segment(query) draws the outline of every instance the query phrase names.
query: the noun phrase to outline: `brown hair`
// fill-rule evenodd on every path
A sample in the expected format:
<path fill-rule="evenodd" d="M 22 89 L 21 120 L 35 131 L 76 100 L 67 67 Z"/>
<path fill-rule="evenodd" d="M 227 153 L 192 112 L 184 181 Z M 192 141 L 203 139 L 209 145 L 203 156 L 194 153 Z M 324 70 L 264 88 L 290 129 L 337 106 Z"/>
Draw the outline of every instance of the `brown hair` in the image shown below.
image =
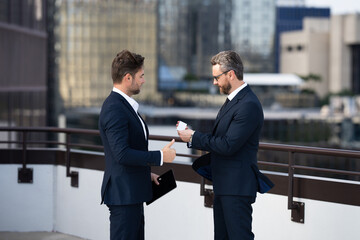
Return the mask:
<path fill-rule="evenodd" d="M 212 65 L 216 65 L 219 64 L 220 68 L 223 72 L 231 70 L 234 70 L 236 76 L 239 80 L 243 80 L 243 65 L 242 61 L 240 57 L 236 52 L 232 51 L 224 51 L 220 52 L 216 55 L 212 57 L 211 62 Z"/>
<path fill-rule="evenodd" d="M 144 62 L 144 58 L 140 55 L 135 53 L 131 53 L 131 52 L 127 50 L 123 50 L 117 54 L 112 63 L 112 67 L 111 71 L 113 82 L 114 83 L 121 83 L 122 80 L 124 76 L 128 73 L 132 75 L 134 77 L 137 72 L 143 67 Z"/>

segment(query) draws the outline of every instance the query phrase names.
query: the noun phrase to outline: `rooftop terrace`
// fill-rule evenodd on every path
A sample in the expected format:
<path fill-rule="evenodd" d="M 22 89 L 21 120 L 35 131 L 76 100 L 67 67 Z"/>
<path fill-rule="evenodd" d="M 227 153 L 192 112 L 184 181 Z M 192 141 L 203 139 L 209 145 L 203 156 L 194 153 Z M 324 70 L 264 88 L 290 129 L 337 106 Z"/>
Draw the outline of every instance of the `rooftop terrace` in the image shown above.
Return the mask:
<path fill-rule="evenodd" d="M 88 139 L 99 135 L 97 130 L 47 128 L 5 128 L 0 128 L 1 135 L 4 140 L 0 141 L 0 188 L 2 192 L 0 200 L 0 239 L 17 239 L 9 237 L 17 235 L 18 239 L 31 239 L 36 235 L 40 239 L 83 239 L 101 240 L 109 238 L 109 215 L 106 206 L 100 204 L 100 195 L 99 191 L 104 167 L 104 158 L 101 146 L 75 141 L 81 135 Z M 269 193 L 258 195 L 253 214 L 253 230 L 257 239 L 278 240 L 299 239 L 357 239 L 360 234 L 360 207 L 360 187 L 358 165 L 351 165 L 346 169 L 326 168 L 315 163 L 304 165 L 299 156 L 304 155 L 332 157 L 354 159 L 358 164 L 360 157 L 360 151 L 354 151 L 264 143 L 260 143 L 259 165 L 262 170 L 276 185 Z M 146 239 L 201 239 L 213 239 L 212 206 L 212 185 L 193 172 L 190 161 L 201 153 L 186 152 L 184 145 L 178 137 L 151 135 L 151 149 L 157 149 L 156 144 L 175 138 L 177 142 L 178 155 L 174 163 L 153 168 L 153 172 L 160 173 L 172 168 L 177 181 L 177 188 L 152 204 L 145 207 Z M 272 152 L 284 152 L 283 163 L 267 157 Z M 56 136 L 34 141 L 30 136 L 44 133 Z M 322 177 L 315 173 L 328 174 Z"/>

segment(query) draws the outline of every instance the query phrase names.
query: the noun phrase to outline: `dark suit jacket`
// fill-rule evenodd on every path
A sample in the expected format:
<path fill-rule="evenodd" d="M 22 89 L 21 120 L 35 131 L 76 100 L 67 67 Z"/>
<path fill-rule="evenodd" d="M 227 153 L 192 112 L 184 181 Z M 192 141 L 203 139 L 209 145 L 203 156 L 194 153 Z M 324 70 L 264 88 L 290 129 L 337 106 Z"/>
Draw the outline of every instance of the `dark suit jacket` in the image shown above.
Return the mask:
<path fill-rule="evenodd" d="M 264 120 L 262 107 L 258 99 L 248 85 L 231 100 L 221 112 L 216 119 L 212 133 L 207 134 L 196 131 L 193 136 L 192 141 L 192 147 L 198 149 L 210 152 L 211 160 L 211 172 L 213 184 L 213 188 L 215 195 L 228 195 L 255 196 L 258 189 L 257 173 L 257 154 L 258 150 L 260 133 Z"/>
<path fill-rule="evenodd" d="M 151 171 L 150 166 L 160 166 L 161 156 L 160 151 L 148 151 L 148 141 L 145 137 L 142 125 L 137 114 L 124 97 L 115 92 L 111 93 L 104 102 L 101 111 L 99 119 L 99 129 L 104 148 L 106 164 L 101 191 L 102 201 L 108 205 L 125 205 L 145 202 L 151 200 L 152 194 Z M 147 135 L 148 137 L 148 129 L 146 126 Z"/>

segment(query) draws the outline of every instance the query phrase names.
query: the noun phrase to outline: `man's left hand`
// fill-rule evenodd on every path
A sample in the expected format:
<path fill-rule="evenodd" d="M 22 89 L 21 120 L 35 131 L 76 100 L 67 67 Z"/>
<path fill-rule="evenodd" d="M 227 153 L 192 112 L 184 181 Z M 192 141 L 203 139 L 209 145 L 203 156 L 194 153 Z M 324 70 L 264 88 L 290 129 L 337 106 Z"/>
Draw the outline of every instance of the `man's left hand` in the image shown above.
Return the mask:
<path fill-rule="evenodd" d="M 160 176 L 154 173 L 151 173 L 151 180 L 157 185 L 161 184 L 158 182 L 158 177 Z"/>

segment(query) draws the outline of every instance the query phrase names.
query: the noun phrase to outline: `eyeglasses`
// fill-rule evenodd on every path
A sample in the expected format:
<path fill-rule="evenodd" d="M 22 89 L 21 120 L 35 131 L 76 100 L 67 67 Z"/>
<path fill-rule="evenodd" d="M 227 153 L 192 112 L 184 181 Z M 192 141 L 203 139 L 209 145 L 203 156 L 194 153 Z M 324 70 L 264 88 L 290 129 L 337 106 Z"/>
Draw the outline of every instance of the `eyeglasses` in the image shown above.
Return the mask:
<path fill-rule="evenodd" d="M 213 79 L 216 81 L 218 81 L 219 77 L 223 75 L 224 74 L 225 74 L 230 71 L 232 71 L 230 70 L 232 69 L 228 70 L 216 76 L 213 76 Z"/>

